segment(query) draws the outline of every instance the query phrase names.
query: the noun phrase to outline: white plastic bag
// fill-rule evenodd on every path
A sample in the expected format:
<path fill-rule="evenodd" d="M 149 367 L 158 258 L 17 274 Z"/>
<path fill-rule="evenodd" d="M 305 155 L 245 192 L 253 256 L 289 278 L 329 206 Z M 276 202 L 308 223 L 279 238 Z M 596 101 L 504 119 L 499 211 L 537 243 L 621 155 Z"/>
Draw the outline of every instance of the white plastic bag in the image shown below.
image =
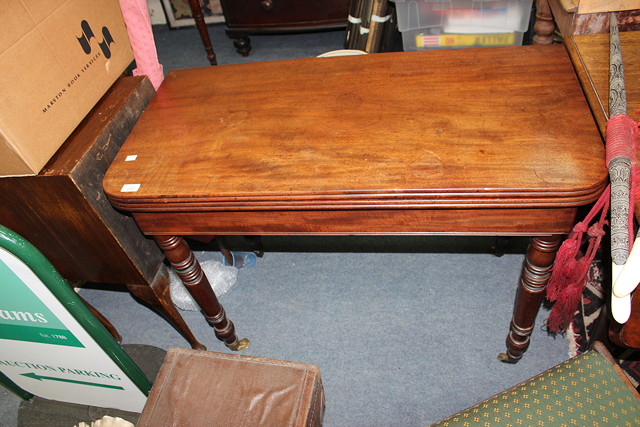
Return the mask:
<path fill-rule="evenodd" d="M 206 275 L 213 290 L 217 297 L 221 296 L 234 286 L 237 280 L 238 268 L 231 266 L 223 266 L 220 262 L 213 260 L 208 260 L 200 263 L 205 275 Z M 187 290 L 175 271 L 170 270 L 170 293 L 175 306 L 182 310 L 191 311 L 199 311 L 200 309 Z"/>

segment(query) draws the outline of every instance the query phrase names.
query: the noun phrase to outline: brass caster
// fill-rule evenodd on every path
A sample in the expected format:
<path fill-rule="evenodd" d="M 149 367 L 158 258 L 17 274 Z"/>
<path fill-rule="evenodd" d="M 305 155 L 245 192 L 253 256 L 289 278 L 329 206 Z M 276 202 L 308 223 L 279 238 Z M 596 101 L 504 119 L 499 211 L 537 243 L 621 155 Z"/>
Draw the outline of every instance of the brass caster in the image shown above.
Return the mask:
<path fill-rule="evenodd" d="M 499 353 L 498 358 L 501 362 L 511 364 L 515 364 L 521 359 L 516 359 L 510 356 L 506 353 Z"/>
<path fill-rule="evenodd" d="M 250 340 L 246 338 L 244 338 L 240 340 L 236 340 L 233 344 L 226 344 L 226 346 L 230 349 L 234 351 L 240 351 L 246 349 L 250 346 Z"/>

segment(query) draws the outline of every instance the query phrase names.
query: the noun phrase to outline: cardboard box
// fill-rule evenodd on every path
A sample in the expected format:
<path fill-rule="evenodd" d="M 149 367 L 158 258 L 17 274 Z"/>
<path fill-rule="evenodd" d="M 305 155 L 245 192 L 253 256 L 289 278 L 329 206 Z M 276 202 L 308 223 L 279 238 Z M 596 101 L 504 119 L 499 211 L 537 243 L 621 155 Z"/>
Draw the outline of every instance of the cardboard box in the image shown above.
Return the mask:
<path fill-rule="evenodd" d="M 134 59 L 118 0 L 36 0 L 22 1 L 0 0 L 0 67 L 0 175 L 25 175 L 38 173 L 69 135 L 117 78 Z"/>

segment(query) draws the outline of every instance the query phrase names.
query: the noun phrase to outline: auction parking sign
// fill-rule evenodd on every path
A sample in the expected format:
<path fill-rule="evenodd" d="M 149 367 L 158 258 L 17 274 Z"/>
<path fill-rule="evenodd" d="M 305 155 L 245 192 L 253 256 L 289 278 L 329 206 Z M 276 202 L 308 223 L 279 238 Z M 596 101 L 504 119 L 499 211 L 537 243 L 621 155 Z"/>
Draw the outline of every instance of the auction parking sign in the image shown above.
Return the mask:
<path fill-rule="evenodd" d="M 76 294 L 48 263 L 33 266 L 14 255 L 15 251 L 8 251 L 0 240 L 0 259 L 0 371 L 20 388 L 29 393 L 47 399 L 136 412 L 142 412 L 151 384 L 137 366 L 92 314 Z"/>

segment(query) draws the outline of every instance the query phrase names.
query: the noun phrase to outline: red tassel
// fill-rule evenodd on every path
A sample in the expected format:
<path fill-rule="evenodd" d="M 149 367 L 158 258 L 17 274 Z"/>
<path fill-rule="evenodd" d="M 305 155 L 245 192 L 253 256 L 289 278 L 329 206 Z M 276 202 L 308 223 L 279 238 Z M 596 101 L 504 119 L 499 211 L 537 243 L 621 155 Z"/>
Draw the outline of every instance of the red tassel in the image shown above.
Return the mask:
<path fill-rule="evenodd" d="M 583 292 L 584 285 L 585 281 L 581 283 L 577 282 L 570 283 L 565 289 L 561 299 L 557 300 L 547 322 L 548 329 L 555 333 L 566 330 L 571 321 L 576 310 Z"/>
<path fill-rule="evenodd" d="M 563 243 L 557 254 L 552 274 L 547 287 L 547 300 L 555 302 L 547 323 L 548 328 L 553 334 L 567 329 L 579 304 L 586 281 L 588 272 L 604 234 L 604 227 L 607 223 L 606 216 L 609 210 L 610 196 L 610 188 L 608 185 L 583 222 L 576 224 L 570 235 Z M 589 245 L 583 257 L 579 255 L 582 239 L 585 231 L 588 231 Z M 587 229 L 588 225 L 599 212 L 600 220 Z"/>
<path fill-rule="evenodd" d="M 582 236 L 586 228 L 582 222 L 577 224 L 571 234 L 563 243 L 557 253 L 553 272 L 547 286 L 547 300 L 554 302 L 561 298 L 563 291 L 571 281 L 572 275 L 576 268 L 578 252 L 581 245 Z"/>
<path fill-rule="evenodd" d="M 592 259 L 585 256 L 580 259 L 576 264 L 574 272 L 580 275 L 566 284 L 561 293 L 556 300 L 554 306 L 547 322 L 548 329 L 554 333 L 566 330 L 572 319 L 578 307 L 586 282 L 586 278 Z"/>

